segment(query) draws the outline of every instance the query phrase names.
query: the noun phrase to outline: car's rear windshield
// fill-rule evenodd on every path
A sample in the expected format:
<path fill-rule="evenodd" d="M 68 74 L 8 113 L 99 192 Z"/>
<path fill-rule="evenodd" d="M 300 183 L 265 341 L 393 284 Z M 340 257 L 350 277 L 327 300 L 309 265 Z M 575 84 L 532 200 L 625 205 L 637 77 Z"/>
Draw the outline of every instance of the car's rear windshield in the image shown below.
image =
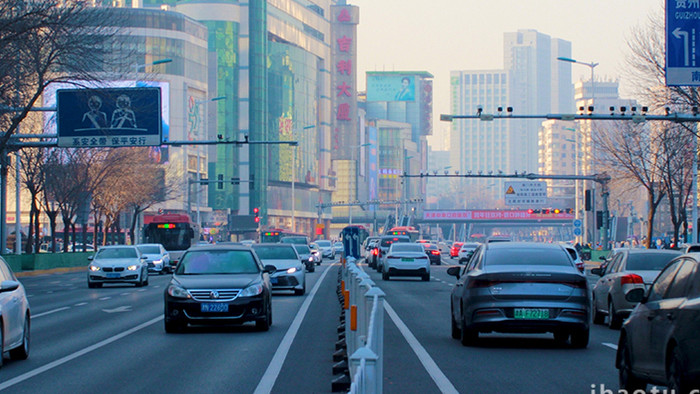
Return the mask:
<path fill-rule="evenodd" d="M 326 240 L 317 240 L 316 243 L 318 245 L 321 247 L 329 247 L 331 246 L 331 242 Z"/>
<path fill-rule="evenodd" d="M 625 269 L 631 271 L 656 270 L 661 270 L 665 267 L 667 263 L 678 255 L 674 253 L 663 253 L 659 254 L 655 253 L 642 253 L 640 254 L 630 254 Z"/>
<path fill-rule="evenodd" d="M 436 245 L 432 244 L 424 244 L 424 248 L 427 250 L 433 250 L 438 249 Z"/>
<path fill-rule="evenodd" d="M 308 246 L 304 245 L 294 245 L 295 248 L 299 254 L 311 254 L 310 249 Z"/>
<path fill-rule="evenodd" d="M 423 246 L 419 244 L 405 243 L 397 243 L 391 246 L 391 250 L 394 252 L 414 252 L 423 253 L 424 251 Z"/>
<path fill-rule="evenodd" d="M 161 249 L 157 246 L 150 245 L 148 246 L 137 246 L 137 247 L 142 254 L 159 254 Z"/>
<path fill-rule="evenodd" d="M 136 249 L 132 247 L 126 248 L 110 248 L 102 249 L 97 253 L 96 258 L 101 259 L 106 259 L 129 258 L 136 258 L 137 254 Z"/>
<path fill-rule="evenodd" d="M 259 268 L 251 252 L 246 250 L 200 250 L 198 251 L 188 251 L 183 257 L 176 270 L 176 274 L 183 275 L 202 275 L 225 274 L 254 274 L 259 272 Z"/>
<path fill-rule="evenodd" d="M 298 259 L 292 246 L 287 247 L 279 246 L 275 246 L 253 245 L 253 248 L 260 259 L 286 260 L 293 259 Z"/>
<path fill-rule="evenodd" d="M 484 266 L 495 265 L 536 265 L 559 266 L 571 266 L 571 263 L 565 251 L 561 249 L 539 248 L 501 248 L 497 249 L 490 249 L 486 251 Z"/>
<path fill-rule="evenodd" d="M 380 245 L 384 247 L 390 246 L 392 243 L 397 242 L 409 242 L 409 238 L 393 237 L 391 238 L 385 238 L 381 240 Z"/>
<path fill-rule="evenodd" d="M 305 244 L 309 243 L 307 237 L 303 236 L 293 236 L 291 237 L 285 237 L 281 238 L 280 242 L 282 243 L 291 244 Z"/>

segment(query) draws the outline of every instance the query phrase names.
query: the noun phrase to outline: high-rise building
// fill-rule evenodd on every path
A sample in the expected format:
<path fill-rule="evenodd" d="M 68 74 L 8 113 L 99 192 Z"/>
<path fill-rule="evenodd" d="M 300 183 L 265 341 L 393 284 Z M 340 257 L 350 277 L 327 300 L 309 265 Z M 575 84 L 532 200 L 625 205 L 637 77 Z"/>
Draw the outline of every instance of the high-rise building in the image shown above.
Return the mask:
<path fill-rule="evenodd" d="M 511 112 L 518 114 L 544 114 L 558 111 L 573 112 L 573 105 L 570 78 L 570 64 L 558 63 L 556 57 L 570 57 L 571 45 L 568 41 L 553 38 L 533 30 L 520 30 L 513 33 L 504 33 L 504 68 L 496 70 L 451 71 L 451 109 L 453 114 L 499 113 L 504 114 Z M 536 172 L 538 168 L 538 136 L 540 120 L 519 119 L 488 122 L 477 120 L 457 120 L 452 123 L 451 136 L 451 168 L 464 174 L 475 174 L 501 171 L 505 173 L 522 172 Z M 503 180 L 461 178 L 452 183 L 455 190 L 463 193 L 463 208 L 490 208 L 503 206 Z"/>

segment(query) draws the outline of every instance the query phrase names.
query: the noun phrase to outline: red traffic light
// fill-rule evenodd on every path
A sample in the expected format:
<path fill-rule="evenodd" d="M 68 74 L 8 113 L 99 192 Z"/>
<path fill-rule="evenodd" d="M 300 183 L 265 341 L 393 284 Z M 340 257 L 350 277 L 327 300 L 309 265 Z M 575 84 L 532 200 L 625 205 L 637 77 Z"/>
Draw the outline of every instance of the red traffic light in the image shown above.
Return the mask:
<path fill-rule="evenodd" d="M 529 209 L 527 210 L 528 214 L 532 214 L 534 213 L 534 209 Z"/>
<path fill-rule="evenodd" d="M 253 212 L 254 214 L 258 214 L 259 213 L 259 209 L 260 208 L 257 207 L 253 208 Z"/>
<path fill-rule="evenodd" d="M 260 219 L 260 218 L 256 216 L 254 219 L 255 223 L 259 223 Z"/>

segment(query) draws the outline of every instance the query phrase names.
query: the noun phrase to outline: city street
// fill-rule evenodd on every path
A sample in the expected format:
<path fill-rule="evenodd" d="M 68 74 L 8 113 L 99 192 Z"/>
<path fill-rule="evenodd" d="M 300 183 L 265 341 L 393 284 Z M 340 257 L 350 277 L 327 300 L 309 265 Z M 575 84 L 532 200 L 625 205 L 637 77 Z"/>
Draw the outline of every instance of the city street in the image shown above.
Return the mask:
<path fill-rule="evenodd" d="M 269 332 L 255 332 L 253 325 L 234 327 L 194 328 L 183 334 L 165 334 L 162 321 L 163 293 L 169 276 L 150 276 L 150 286 L 143 288 L 113 285 L 100 289 L 87 289 L 83 272 L 21 278 L 29 294 L 33 314 L 31 355 L 27 361 L 7 361 L 0 371 L 0 390 L 11 393 L 140 392 L 242 392 L 307 393 L 330 392 L 339 308 L 336 292 L 338 265 L 326 262 L 314 273 L 307 273 L 307 295 L 300 297 L 280 292 L 273 297 L 273 326 Z M 447 264 L 457 260 L 444 259 L 444 265 L 433 266 L 429 283 L 408 277 L 383 281 L 378 273 L 367 269 L 371 277 L 386 293 L 384 387 L 385 393 L 406 393 L 459 392 L 464 393 L 545 392 L 590 393 L 593 387 L 617 388 L 617 373 L 614 362 L 618 332 L 603 326 L 592 326 L 591 340 L 587 349 L 574 349 L 556 344 L 550 335 L 516 335 L 486 334 L 477 347 L 464 347 L 449 335 L 449 295 L 454 279 L 446 274 Z"/>

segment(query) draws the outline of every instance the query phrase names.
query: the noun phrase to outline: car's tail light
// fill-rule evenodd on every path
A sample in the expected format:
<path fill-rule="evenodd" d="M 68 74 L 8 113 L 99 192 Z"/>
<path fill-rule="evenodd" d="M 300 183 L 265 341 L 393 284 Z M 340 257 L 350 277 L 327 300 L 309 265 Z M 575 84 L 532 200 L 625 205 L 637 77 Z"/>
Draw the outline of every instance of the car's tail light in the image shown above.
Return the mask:
<path fill-rule="evenodd" d="M 373 252 L 373 255 L 377 256 L 379 253 L 378 249 L 373 249 L 372 254 Z"/>
<path fill-rule="evenodd" d="M 430 252 L 434 255 L 438 255 L 441 253 L 437 250 L 434 250 Z"/>
<path fill-rule="evenodd" d="M 630 284 L 643 284 L 643 278 L 640 276 L 636 274 L 628 274 L 621 277 L 621 285 Z"/>

